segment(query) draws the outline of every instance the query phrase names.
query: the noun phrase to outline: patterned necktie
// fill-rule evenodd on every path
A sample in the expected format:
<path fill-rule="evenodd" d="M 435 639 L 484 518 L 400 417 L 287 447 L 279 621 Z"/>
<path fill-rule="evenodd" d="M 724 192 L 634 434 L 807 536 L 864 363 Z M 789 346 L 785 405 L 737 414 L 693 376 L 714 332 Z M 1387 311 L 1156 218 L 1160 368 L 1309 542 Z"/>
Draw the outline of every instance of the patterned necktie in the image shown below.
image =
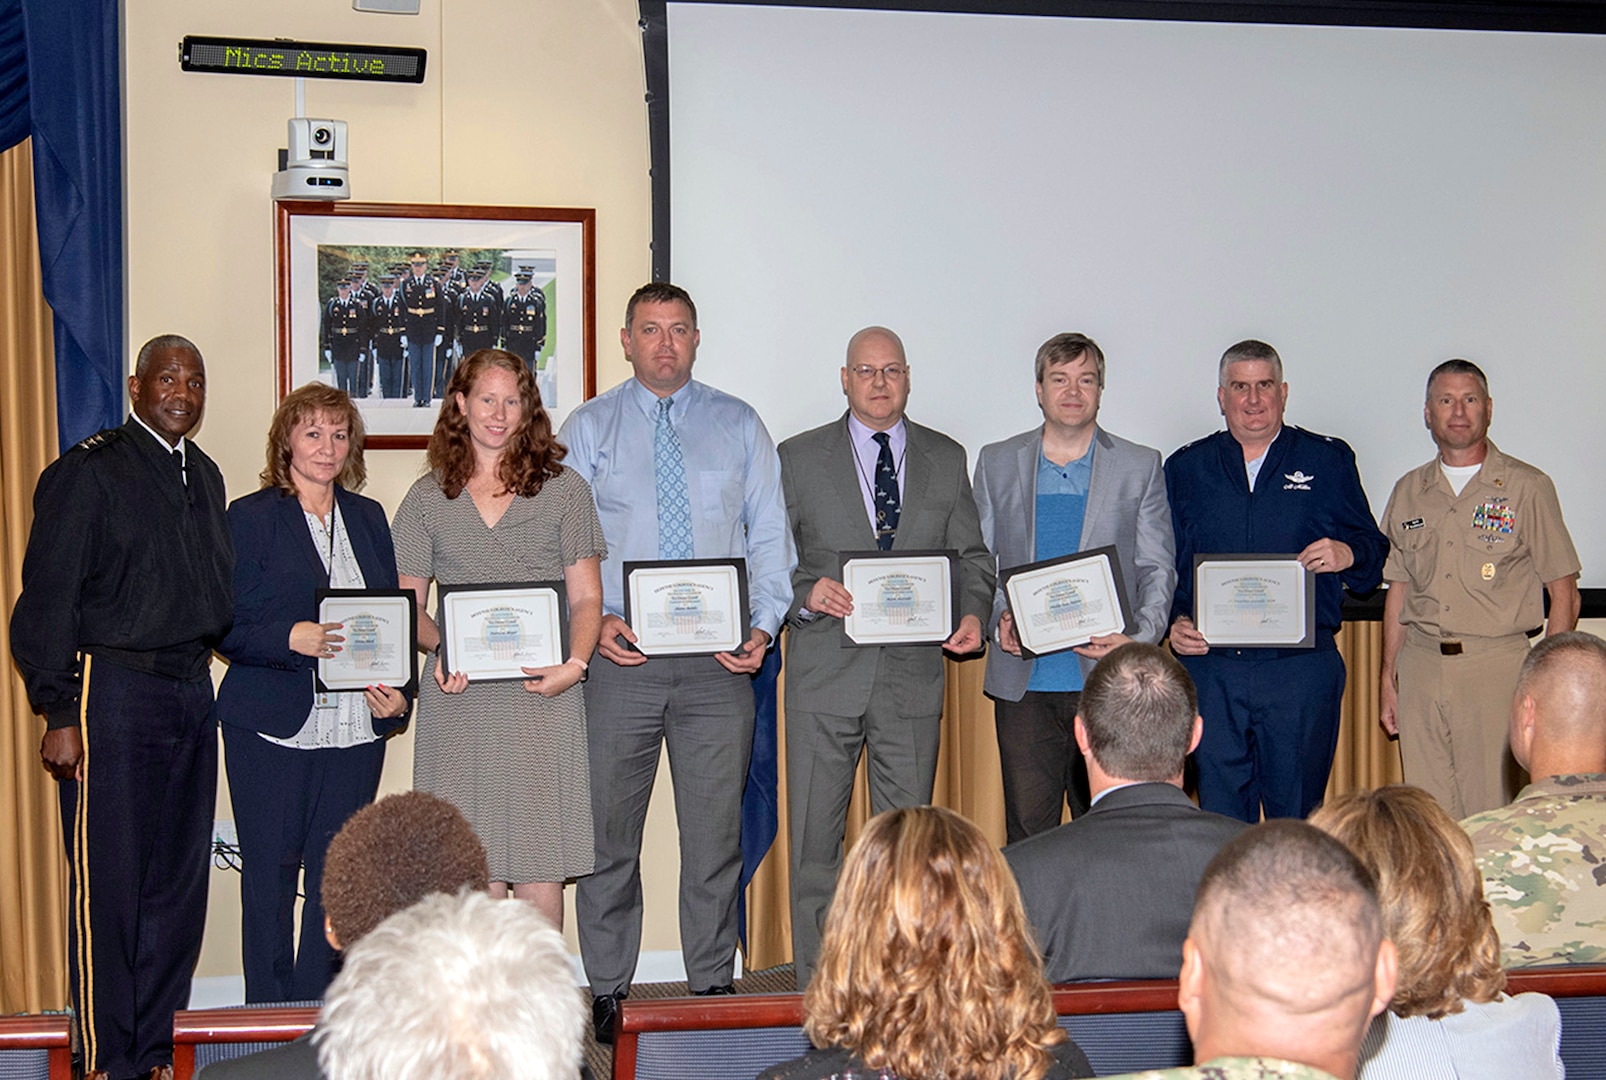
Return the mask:
<path fill-rule="evenodd" d="M 660 559 L 691 559 L 694 552 L 687 485 L 680 443 L 669 415 L 671 399 L 659 399 L 654 435 L 654 461 Z"/>
<path fill-rule="evenodd" d="M 877 432 L 872 435 L 879 447 L 875 473 L 874 502 L 876 513 L 876 532 L 878 548 L 889 551 L 892 547 L 899 519 L 901 506 L 896 469 L 890 446 L 890 435 L 885 432 Z"/>

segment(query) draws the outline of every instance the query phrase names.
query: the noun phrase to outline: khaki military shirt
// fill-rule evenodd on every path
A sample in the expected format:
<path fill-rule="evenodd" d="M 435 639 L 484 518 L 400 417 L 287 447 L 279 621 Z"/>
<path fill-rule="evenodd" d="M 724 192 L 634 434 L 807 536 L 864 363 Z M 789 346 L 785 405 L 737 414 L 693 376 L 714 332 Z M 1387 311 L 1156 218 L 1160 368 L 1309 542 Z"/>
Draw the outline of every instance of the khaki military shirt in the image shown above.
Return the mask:
<path fill-rule="evenodd" d="M 1408 582 L 1401 622 L 1437 638 L 1496 637 L 1533 630 L 1543 624 L 1542 584 L 1579 573 L 1580 563 L 1562 517 L 1554 486 L 1546 475 L 1526 463 L 1502 454 L 1491 441 L 1481 469 L 1456 497 L 1436 458 L 1403 476 L 1395 486 L 1383 515 L 1382 527 L 1391 544 L 1383 575 L 1386 582 Z"/>
<path fill-rule="evenodd" d="M 1510 805 L 1469 817 L 1461 824 L 1471 837 L 1502 949 L 1502 963 L 1506 968 L 1565 963 L 1586 964 L 1606 963 L 1606 872 L 1602 869 L 1606 846 L 1606 774 L 1561 775 L 1527 785 Z"/>
<path fill-rule="evenodd" d="M 1335 1080 L 1328 1073 L 1307 1065 L 1278 1059 L 1255 1057 L 1217 1057 L 1208 1062 L 1190 1067 L 1127 1074 L 1116 1080 Z"/>

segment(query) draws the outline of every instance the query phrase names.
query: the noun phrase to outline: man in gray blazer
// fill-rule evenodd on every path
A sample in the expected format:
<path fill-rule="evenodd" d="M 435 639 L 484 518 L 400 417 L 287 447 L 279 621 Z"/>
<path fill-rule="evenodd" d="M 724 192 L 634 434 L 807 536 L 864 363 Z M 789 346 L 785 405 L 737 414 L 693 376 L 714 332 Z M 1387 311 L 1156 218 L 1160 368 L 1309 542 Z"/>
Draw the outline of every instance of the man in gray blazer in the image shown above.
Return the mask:
<path fill-rule="evenodd" d="M 1105 355 L 1092 339 L 1080 333 L 1061 333 L 1039 347 L 1035 363 L 1037 400 L 1045 418 L 1043 426 L 982 448 L 976 471 L 975 495 L 986 545 L 996 554 L 1000 581 L 994 600 L 990 628 L 1001 647 L 989 653 L 983 690 L 994 702 L 1005 797 L 1007 839 L 1011 843 L 1058 826 L 1066 800 L 1074 819 L 1088 807 L 1087 773 L 1072 731 L 1079 693 L 1095 662 L 1127 639 L 1157 644 L 1166 632 L 1176 573 L 1171 519 L 1159 452 L 1109 434 L 1096 424 L 1105 377 Z M 1098 637 L 1073 651 L 1023 658 L 1001 580 L 1012 567 L 1106 546 L 1116 548 L 1128 620 L 1125 633 Z"/>
<path fill-rule="evenodd" d="M 942 651 L 960 655 L 979 651 L 994 586 L 992 559 L 983 542 L 963 448 L 946 436 L 904 418 L 911 380 L 903 344 L 891 330 L 870 326 L 851 337 L 840 379 L 850 407 L 842 418 L 784 441 L 779 448 L 788 517 L 798 551 L 785 660 L 787 773 L 789 792 L 793 947 L 799 988 L 806 986 L 817 955 L 821 929 L 841 865 L 847 806 L 861 749 L 867 747 L 870 794 L 874 812 L 929 803 L 933 793 L 944 689 Z M 854 598 L 843 585 L 840 552 L 879 549 L 894 551 L 949 549 L 958 552 L 958 627 L 943 644 L 857 647 L 845 639 L 842 619 L 853 611 Z"/>
<path fill-rule="evenodd" d="M 1183 764 L 1202 733 L 1194 685 L 1183 667 L 1159 646 L 1128 642 L 1113 651 L 1089 674 L 1075 722 L 1075 737 L 1086 758 L 1093 796 L 1092 808 L 1075 820 L 1007 847 L 1004 853 L 1020 885 L 1024 907 L 1043 951 L 1046 975 L 1053 983 L 1092 979 L 1170 978 L 1180 965 L 1199 879 L 1218 850 L 1248 826 L 1243 822 L 1198 809 L 1182 790 Z"/>

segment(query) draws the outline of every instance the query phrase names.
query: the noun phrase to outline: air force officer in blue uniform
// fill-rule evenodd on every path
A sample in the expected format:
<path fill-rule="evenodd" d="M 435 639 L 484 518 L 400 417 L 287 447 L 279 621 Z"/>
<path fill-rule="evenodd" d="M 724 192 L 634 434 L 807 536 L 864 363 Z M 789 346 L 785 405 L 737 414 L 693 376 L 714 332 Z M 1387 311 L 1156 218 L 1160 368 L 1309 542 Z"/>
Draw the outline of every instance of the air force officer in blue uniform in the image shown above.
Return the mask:
<path fill-rule="evenodd" d="M 1263 341 L 1247 340 L 1230 347 L 1220 360 L 1217 398 L 1228 428 L 1179 449 L 1164 468 L 1175 533 L 1178 582 L 1172 610 L 1171 643 L 1197 685 L 1205 732 L 1196 753 L 1200 805 L 1207 810 L 1253 822 L 1265 817 L 1304 817 L 1322 800 L 1335 751 L 1346 672 L 1333 638 L 1340 626 L 1343 588 L 1364 593 L 1377 587 L 1388 548 L 1362 489 L 1353 451 L 1344 441 L 1282 424 L 1288 391 L 1279 354 Z M 1315 648 L 1213 648 L 1195 626 L 1194 555 L 1228 553 L 1294 554 L 1315 576 Z"/>

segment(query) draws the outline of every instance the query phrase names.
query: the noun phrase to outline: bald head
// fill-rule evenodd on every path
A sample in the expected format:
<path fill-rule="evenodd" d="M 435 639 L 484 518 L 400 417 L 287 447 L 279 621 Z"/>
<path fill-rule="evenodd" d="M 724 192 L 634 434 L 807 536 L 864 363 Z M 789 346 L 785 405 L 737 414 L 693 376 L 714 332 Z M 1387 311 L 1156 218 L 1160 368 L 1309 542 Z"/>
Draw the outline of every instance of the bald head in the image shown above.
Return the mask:
<path fill-rule="evenodd" d="M 846 364 L 851 366 L 859 361 L 859 353 L 871 347 L 879 354 L 882 349 L 890 350 L 896 357 L 899 362 L 906 362 L 904 347 L 900 337 L 894 332 L 887 328 L 879 326 L 868 326 L 856 332 L 850 337 L 846 351 Z"/>
<path fill-rule="evenodd" d="M 1248 830 L 1221 849 L 1202 877 L 1185 952 L 1180 999 L 1200 1062 L 1221 1055 L 1271 1056 L 1311 1065 L 1337 1076 L 1353 1076 L 1359 1044 L 1368 1024 L 1392 999 L 1395 981 L 1394 949 L 1384 938 L 1380 908 L 1372 876 L 1341 843 L 1303 822 L 1275 819 Z"/>
<path fill-rule="evenodd" d="M 902 420 L 907 403 L 910 385 L 909 370 L 903 344 L 897 334 L 882 326 L 870 326 L 856 332 L 849 341 L 841 374 L 843 390 L 853 415 L 873 431 L 888 431 Z"/>
<path fill-rule="evenodd" d="M 1606 641 L 1586 632 L 1574 631 L 1547 637 L 1533 647 L 1522 665 L 1512 707 L 1511 740 L 1513 754 L 1536 780 L 1564 774 L 1606 772 Z"/>

